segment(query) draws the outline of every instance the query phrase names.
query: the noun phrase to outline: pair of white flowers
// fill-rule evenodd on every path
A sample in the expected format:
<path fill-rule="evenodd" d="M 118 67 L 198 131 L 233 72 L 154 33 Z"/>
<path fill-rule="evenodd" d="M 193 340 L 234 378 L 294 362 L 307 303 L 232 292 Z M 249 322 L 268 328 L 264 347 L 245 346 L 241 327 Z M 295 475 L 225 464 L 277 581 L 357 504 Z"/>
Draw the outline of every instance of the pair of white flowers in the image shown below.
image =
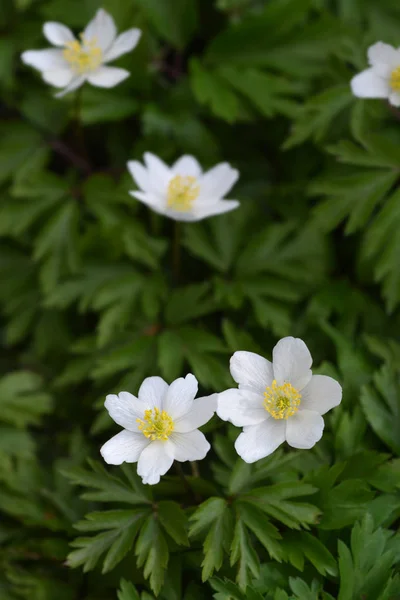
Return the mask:
<path fill-rule="evenodd" d="M 196 378 L 190 374 L 183 378 L 179 378 L 169 385 L 160 377 L 150 377 L 144 380 L 136 397 L 127 392 L 107 396 L 105 405 L 112 419 L 125 429 L 101 446 L 101 454 L 107 463 L 117 465 L 124 463 L 138 463 L 137 471 L 145 484 L 156 484 L 170 468 L 175 459 L 180 462 L 202 460 L 210 449 L 210 445 L 198 428 L 208 422 L 216 411 L 220 418 L 244 429 L 235 442 L 235 447 L 240 457 L 249 464 L 269 455 L 286 440 L 291 447 L 302 449 L 310 449 L 321 439 L 324 427 L 323 414 L 341 403 L 342 392 L 340 384 L 329 376 L 311 374 L 312 357 L 305 343 L 299 338 L 287 337 L 280 340 L 274 348 L 272 363 L 256 353 L 241 351 L 235 352 L 230 361 L 230 370 L 233 378 L 238 384 L 238 389 L 232 389 L 206 397 L 195 399 L 198 387 Z"/>
<path fill-rule="evenodd" d="M 57 48 L 36 51 L 32 50 L 24 52 L 21 57 L 24 62 L 40 71 L 45 82 L 63 90 L 57 96 L 59 97 L 80 87 L 86 81 L 95 86 L 108 88 L 116 86 L 129 76 L 129 72 L 124 69 L 106 66 L 112 61 L 135 48 L 141 36 L 141 30 L 133 28 L 118 36 L 113 18 L 101 8 L 77 40 L 69 28 L 60 23 L 48 22 L 44 24 L 43 32 L 48 41 Z M 368 49 L 369 68 L 353 78 L 350 85 L 355 96 L 363 98 L 387 98 L 392 105 L 400 107 L 400 49 L 379 41 Z M 187 181 L 188 189 L 192 186 Z"/>
<path fill-rule="evenodd" d="M 109 88 L 118 84 L 129 76 L 129 72 L 124 69 L 107 66 L 109 62 L 134 49 L 140 38 L 142 32 L 138 29 L 130 29 L 118 36 L 113 18 L 101 8 L 77 40 L 70 29 L 62 24 L 54 22 L 46 22 L 43 29 L 45 37 L 57 48 L 51 49 L 26 51 L 22 55 L 23 62 L 39 70 L 47 83 L 63 90 L 55 96 L 60 97 L 78 88 L 86 82 L 95 86 Z M 222 199 L 238 179 L 239 173 L 227 163 L 221 163 L 205 173 L 195 158 L 191 156 L 182 156 L 170 169 L 159 157 L 147 152 L 144 156 L 145 166 L 136 161 L 129 161 L 128 167 L 139 189 L 130 194 L 157 212 L 178 221 L 198 221 L 207 217 L 228 212 L 239 206 L 239 201 Z"/>

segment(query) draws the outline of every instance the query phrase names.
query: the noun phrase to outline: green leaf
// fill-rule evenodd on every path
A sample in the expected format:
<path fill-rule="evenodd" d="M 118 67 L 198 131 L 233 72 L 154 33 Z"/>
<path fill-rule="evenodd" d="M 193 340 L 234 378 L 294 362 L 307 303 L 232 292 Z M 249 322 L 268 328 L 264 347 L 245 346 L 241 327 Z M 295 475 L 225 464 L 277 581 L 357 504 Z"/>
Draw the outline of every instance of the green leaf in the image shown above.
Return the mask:
<path fill-rule="evenodd" d="M 292 591 L 295 595 L 296 600 L 318 600 L 318 590 L 310 589 L 308 585 L 302 579 L 298 578 L 294 578 L 290 577 L 289 580 L 289 584 Z"/>
<path fill-rule="evenodd" d="M 240 516 L 244 523 L 253 533 L 272 558 L 280 563 L 284 555 L 283 549 L 280 541 L 282 538 L 278 530 L 270 521 L 263 511 L 259 508 L 250 504 L 250 503 L 239 500 L 237 503 L 237 509 Z"/>
<path fill-rule="evenodd" d="M 188 546 L 189 544 L 187 530 L 187 518 L 184 512 L 177 503 L 170 501 L 163 501 L 158 504 L 158 509 L 157 509 L 159 521 L 167 533 L 174 539 L 177 544 Z"/>
<path fill-rule="evenodd" d="M 151 504 L 151 492 L 140 481 L 137 475 L 129 471 L 129 467 L 126 467 L 125 472 L 129 476 L 124 478 L 112 475 L 100 464 L 93 461 L 89 461 L 91 470 L 80 467 L 74 467 L 63 471 L 64 475 L 75 485 L 79 485 L 86 488 L 92 488 L 92 491 L 84 492 L 82 496 L 83 499 L 105 502 L 120 502 L 133 505 L 142 504 Z"/>
<path fill-rule="evenodd" d="M 340 586 L 338 600 L 352 600 L 354 592 L 354 577 L 353 562 L 351 554 L 346 545 L 340 540 L 338 542 L 339 563 L 340 581 Z"/>
<path fill-rule="evenodd" d="M 16 179 L 23 174 L 25 176 L 29 173 L 36 170 L 40 170 L 47 158 L 48 152 L 42 143 L 42 138 L 35 130 L 21 122 L 8 122 L 2 121 L 0 129 L 0 184 L 12 177 Z"/>
<path fill-rule="evenodd" d="M 165 570 L 168 564 L 169 556 L 168 546 L 157 520 L 151 515 L 145 523 L 141 531 L 137 541 L 135 551 L 138 567 L 145 567 L 143 572 L 145 579 L 149 578 L 150 587 L 157 596 L 164 582 Z"/>
<path fill-rule="evenodd" d="M 313 486 L 298 482 L 292 482 L 275 484 L 267 487 L 258 488 L 253 490 L 249 493 L 242 496 L 242 499 L 246 502 L 257 507 L 270 516 L 280 521 L 290 528 L 294 529 L 298 529 L 302 526 L 307 528 L 309 524 L 314 524 L 317 522 L 320 512 L 318 508 L 310 504 L 302 503 L 288 499 L 314 494 L 317 490 Z"/>
<path fill-rule="evenodd" d="M 120 583 L 120 590 L 117 592 L 118 600 L 140 600 L 140 597 L 133 584 L 123 579 L 122 579 Z"/>
<path fill-rule="evenodd" d="M 93 537 L 81 537 L 74 540 L 71 545 L 77 549 L 72 551 L 68 557 L 68 564 L 72 567 L 83 566 L 84 571 L 92 570 L 96 565 L 102 554 L 107 553 L 104 559 L 102 572 L 105 573 L 111 570 L 121 561 L 131 548 L 146 518 L 148 511 L 138 510 L 113 510 L 115 511 L 97 512 L 86 515 L 86 520 L 77 523 L 76 528 L 82 531 L 95 531 L 104 529 L 108 530 Z"/>
<path fill-rule="evenodd" d="M 197 60 L 192 59 L 190 66 L 191 85 L 196 99 L 201 104 L 209 105 L 215 116 L 219 117 L 230 123 L 232 123 L 247 116 L 247 112 L 236 93 L 230 87 L 217 71 L 207 71 Z"/>
<path fill-rule="evenodd" d="M 231 548 L 230 561 L 231 567 L 237 563 L 238 563 L 238 570 L 236 579 L 241 589 L 245 590 L 250 582 L 251 580 L 251 575 L 256 579 L 259 575 L 259 559 L 251 543 L 250 537 L 243 522 L 238 517 L 234 530 Z"/>
<path fill-rule="evenodd" d="M 233 531 L 232 513 L 226 502 L 221 498 L 211 498 L 201 504 L 191 517 L 192 525 L 189 532 L 190 537 L 194 537 L 203 532 L 208 531 L 203 545 L 204 553 L 204 559 L 202 563 L 202 580 L 205 581 L 210 578 L 215 570 L 219 570 L 222 565 L 224 557 L 224 552 L 228 552 L 230 548 Z"/>
<path fill-rule="evenodd" d="M 352 102 L 352 98 L 348 84 L 332 87 L 313 97 L 306 102 L 305 105 L 300 107 L 295 115 L 295 117 L 290 134 L 283 147 L 287 150 L 303 143 L 310 138 L 317 142 L 321 141 L 335 124 L 340 115 Z M 344 156 L 341 151 L 344 150 L 343 142 L 334 147 L 335 151 L 340 160 L 344 160 Z"/>
<path fill-rule="evenodd" d="M 216 72 L 235 90 L 241 94 L 250 101 L 253 106 L 264 116 L 270 117 L 277 113 L 288 111 L 294 106 L 294 102 L 288 100 L 295 90 L 294 85 L 283 78 L 279 78 L 273 75 L 264 73 L 256 69 L 238 69 L 234 67 L 223 67 Z"/>
<path fill-rule="evenodd" d="M 58 209 L 46 223 L 35 240 L 34 260 L 44 262 L 41 272 L 43 286 L 46 291 L 51 291 L 62 276 L 75 272 L 78 267 L 79 256 L 78 251 L 78 229 L 79 211 L 77 205 L 74 201 L 68 201 Z"/>
<path fill-rule="evenodd" d="M 397 179 L 397 173 L 391 170 L 371 169 L 370 170 L 358 171 L 352 170 L 351 174 L 331 174 L 312 184 L 309 189 L 311 195 L 325 194 L 329 197 L 320 203 L 315 210 L 314 214 L 317 223 L 322 226 L 325 231 L 329 231 L 337 226 L 348 217 L 346 233 L 351 234 L 363 228 L 369 221 L 374 211 L 383 201 Z"/>
<path fill-rule="evenodd" d="M 151 23 L 155 28 L 160 36 L 177 48 L 181 50 L 187 45 L 196 30 L 198 18 L 198 13 L 197 0 L 166 0 L 160 3 L 158 0 L 138 0 L 138 3 Z"/>
<path fill-rule="evenodd" d="M 35 445 L 31 435 L 24 431 L 17 430 L 13 427 L 0 426 L 0 454 L 18 457 L 29 459 L 33 454 Z"/>
<path fill-rule="evenodd" d="M 43 382 L 40 376 L 34 373 L 27 371 L 19 371 L 7 375 L 0 379 L 0 420 L 8 424 L 12 424 L 19 428 L 27 427 L 27 425 L 38 424 L 42 416 L 50 412 L 52 405 L 51 396 L 42 390 Z"/>
<path fill-rule="evenodd" d="M 168 323 L 174 325 L 185 323 L 199 317 L 217 311 L 217 306 L 210 294 L 210 284 L 206 282 L 200 284 L 196 284 L 179 288 L 172 293 L 169 299 L 166 309 L 166 318 Z"/>
<path fill-rule="evenodd" d="M 307 532 L 303 532 L 295 535 L 289 532 L 284 537 L 284 546 L 285 550 L 288 554 L 290 560 L 291 553 L 296 552 L 300 554 L 303 563 L 303 556 L 307 558 L 314 566 L 321 575 L 326 576 L 326 574 L 333 576 L 337 576 L 337 567 L 336 562 L 333 556 L 322 542 L 314 535 Z"/>
<path fill-rule="evenodd" d="M 89 125 L 98 123 L 118 121 L 126 119 L 136 112 L 138 108 L 138 104 L 135 98 L 130 95 L 122 95 L 120 91 L 112 93 L 107 90 L 103 90 L 91 87 L 86 87 L 82 96 L 81 120 L 84 124 Z"/>
<path fill-rule="evenodd" d="M 370 426 L 383 442 L 394 452 L 400 456 L 400 441 L 398 433 L 400 430 L 400 408 L 399 395 L 400 389 L 398 377 L 388 366 L 384 365 L 374 376 L 374 387 L 370 386 L 366 386 L 362 389 L 360 401 L 365 415 Z"/>

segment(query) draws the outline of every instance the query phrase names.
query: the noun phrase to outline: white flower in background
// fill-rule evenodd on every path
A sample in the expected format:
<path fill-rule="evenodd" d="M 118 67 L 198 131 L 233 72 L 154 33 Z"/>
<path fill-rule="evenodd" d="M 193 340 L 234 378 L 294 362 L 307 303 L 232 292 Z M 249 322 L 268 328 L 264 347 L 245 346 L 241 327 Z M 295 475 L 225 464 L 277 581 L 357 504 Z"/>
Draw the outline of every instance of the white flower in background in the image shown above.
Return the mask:
<path fill-rule="evenodd" d="M 175 459 L 180 462 L 202 460 L 210 449 L 210 445 L 203 434 L 198 429 L 213 417 L 216 407 L 217 393 L 207 397 L 195 399 L 199 383 L 191 373 L 184 378 L 179 378 L 169 385 L 160 377 L 149 377 L 144 380 L 139 390 L 138 398 L 127 392 L 121 392 L 117 395 L 107 395 L 105 406 L 113 420 L 124 429 L 103 445 L 100 451 L 107 464 L 119 465 L 124 462 L 131 463 L 138 462 L 137 471 L 145 484 L 156 484 L 170 468 Z"/>
<path fill-rule="evenodd" d="M 43 32 L 48 41 L 58 48 L 56 49 L 34 50 L 25 51 L 21 56 L 23 62 L 41 71 L 44 81 L 58 88 L 64 88 L 62 92 L 56 95 L 59 97 L 78 88 L 86 81 L 97 87 L 110 88 L 115 86 L 127 78 L 130 73 L 124 69 L 106 66 L 109 62 L 134 49 L 138 42 L 141 34 L 141 30 L 133 28 L 126 31 L 118 36 L 113 18 L 105 10 L 100 9 L 77 40 L 69 28 L 62 24 L 55 22 L 44 23 Z"/>
<path fill-rule="evenodd" d="M 235 352 L 230 361 L 230 368 L 232 376 L 239 385 L 239 389 L 229 389 L 219 394 L 217 412 L 220 418 L 244 429 L 235 442 L 236 451 L 246 462 L 251 463 L 267 456 L 286 440 L 291 447 L 302 449 L 311 449 L 322 436 L 324 425 L 323 414 L 341 403 L 342 389 L 338 382 L 330 377 L 321 375 L 311 375 L 312 358 L 306 344 L 299 338 L 287 337 L 280 340 L 274 348 L 272 363 L 255 353 L 242 351 Z"/>
<path fill-rule="evenodd" d="M 144 153 L 145 167 L 138 161 L 128 161 L 128 168 L 140 191 L 129 192 L 130 194 L 157 212 L 178 221 L 198 221 L 208 217 L 231 211 L 239 206 L 239 202 L 235 200 L 224 200 L 223 198 L 236 182 L 239 176 L 238 171 L 234 169 L 227 163 L 220 163 L 210 170 L 204 173 L 197 160 L 192 156 L 187 155 L 183 156 L 170 167 L 156 156 L 150 153 Z"/>
<path fill-rule="evenodd" d="M 386 98 L 394 106 L 400 106 L 400 50 L 382 42 L 378 42 L 369 48 L 368 53 L 368 58 L 370 67 L 354 77 L 351 81 L 351 87 L 354 95 L 361 98 Z"/>

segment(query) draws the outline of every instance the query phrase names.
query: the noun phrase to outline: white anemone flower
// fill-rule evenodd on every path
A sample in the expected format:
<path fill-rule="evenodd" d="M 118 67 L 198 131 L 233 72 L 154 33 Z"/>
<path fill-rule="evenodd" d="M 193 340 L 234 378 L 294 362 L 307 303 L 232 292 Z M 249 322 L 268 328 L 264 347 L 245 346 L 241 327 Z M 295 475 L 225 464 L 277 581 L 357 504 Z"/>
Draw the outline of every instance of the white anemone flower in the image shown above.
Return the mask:
<path fill-rule="evenodd" d="M 287 337 L 280 340 L 274 348 L 272 363 L 256 353 L 243 351 L 235 352 L 230 361 L 230 368 L 232 376 L 239 385 L 239 389 L 229 389 L 219 394 L 217 412 L 220 418 L 244 429 L 235 442 L 235 449 L 245 462 L 251 463 L 267 456 L 273 452 L 286 440 L 291 447 L 302 449 L 310 449 L 321 439 L 324 427 L 324 420 L 321 416 L 341 402 L 342 390 L 338 382 L 331 377 L 311 374 L 312 357 L 305 343 L 299 338 Z"/>
<path fill-rule="evenodd" d="M 183 156 L 170 167 L 154 154 L 144 153 L 145 167 L 139 161 L 130 161 L 127 166 L 140 191 L 134 191 L 130 194 L 157 212 L 178 221 L 199 221 L 208 217 L 228 212 L 238 207 L 240 203 L 236 200 L 229 200 L 223 199 L 238 179 L 239 173 L 227 163 L 221 163 L 204 173 L 198 162 L 193 156 L 187 155 Z"/>
<path fill-rule="evenodd" d="M 379 41 L 368 49 L 368 60 L 371 67 L 356 75 L 351 81 L 351 88 L 354 95 L 361 98 L 387 98 L 390 104 L 397 107 L 400 106 L 400 48 L 395 48 L 388 44 Z"/>
<path fill-rule="evenodd" d="M 61 23 L 53 22 L 44 23 L 43 32 L 48 41 L 54 45 L 55 49 L 33 50 L 25 51 L 21 56 L 22 61 L 40 71 L 44 81 L 57 88 L 65 88 L 55 96 L 60 97 L 78 88 L 86 81 L 95 86 L 103 88 L 110 88 L 119 84 L 130 75 L 129 71 L 119 68 L 106 66 L 109 62 L 134 49 L 140 38 L 142 32 L 138 29 L 132 28 L 117 36 L 117 31 L 113 18 L 104 9 L 99 9 L 94 18 L 87 26 L 81 35 L 79 40 L 75 38 L 70 29 Z"/>
<path fill-rule="evenodd" d="M 138 462 L 137 471 L 145 484 L 156 484 L 170 468 L 175 459 L 180 462 L 202 460 L 210 450 L 210 445 L 203 434 L 198 429 L 213 417 L 216 407 L 217 394 L 195 399 L 199 383 L 191 373 L 184 378 L 178 378 L 169 386 L 160 376 L 148 377 L 143 381 L 137 397 L 127 392 L 121 392 L 117 395 L 108 395 L 104 404 L 113 420 L 125 429 L 104 444 L 100 451 L 107 464 L 117 465 Z"/>

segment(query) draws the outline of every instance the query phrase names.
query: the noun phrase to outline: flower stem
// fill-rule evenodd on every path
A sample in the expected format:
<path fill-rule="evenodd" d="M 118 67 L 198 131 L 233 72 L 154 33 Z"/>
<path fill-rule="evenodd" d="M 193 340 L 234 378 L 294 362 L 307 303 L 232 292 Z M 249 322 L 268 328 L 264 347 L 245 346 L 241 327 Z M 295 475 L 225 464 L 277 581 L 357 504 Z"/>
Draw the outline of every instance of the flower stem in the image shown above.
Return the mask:
<path fill-rule="evenodd" d="M 87 160 L 87 154 L 83 131 L 81 115 L 82 107 L 82 94 L 83 88 L 81 87 L 76 90 L 74 105 L 73 108 L 73 118 L 77 148 L 80 154 Z"/>
<path fill-rule="evenodd" d="M 200 477 L 200 474 L 198 465 L 197 461 L 191 461 L 190 463 L 193 477 Z"/>
<path fill-rule="evenodd" d="M 197 504 L 202 500 L 191 486 L 185 474 L 181 465 L 178 461 L 175 461 L 174 464 L 176 470 L 183 483 L 184 486 L 189 495 L 193 498 L 194 502 Z"/>
<path fill-rule="evenodd" d="M 172 262 L 173 264 L 173 271 L 175 282 L 178 283 L 180 278 L 181 270 L 181 224 L 179 221 L 175 221 L 174 226 L 173 252 Z"/>

